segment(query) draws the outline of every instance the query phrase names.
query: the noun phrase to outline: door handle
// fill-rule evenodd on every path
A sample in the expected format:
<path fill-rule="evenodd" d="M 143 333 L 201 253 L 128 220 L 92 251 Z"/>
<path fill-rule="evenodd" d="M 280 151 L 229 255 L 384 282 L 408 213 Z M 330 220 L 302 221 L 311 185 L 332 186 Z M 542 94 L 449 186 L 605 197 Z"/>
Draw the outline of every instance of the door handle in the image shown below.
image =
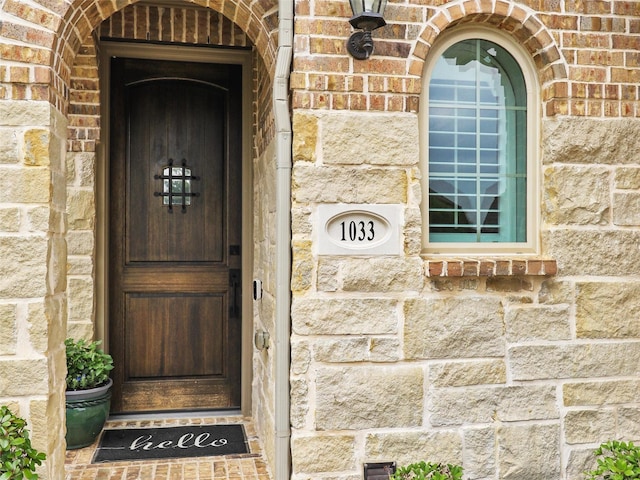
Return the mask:
<path fill-rule="evenodd" d="M 230 269 L 229 272 L 230 300 L 230 308 L 229 310 L 230 316 L 234 318 L 239 316 L 240 312 L 240 293 L 239 289 L 240 285 L 241 271 L 238 269 Z"/>

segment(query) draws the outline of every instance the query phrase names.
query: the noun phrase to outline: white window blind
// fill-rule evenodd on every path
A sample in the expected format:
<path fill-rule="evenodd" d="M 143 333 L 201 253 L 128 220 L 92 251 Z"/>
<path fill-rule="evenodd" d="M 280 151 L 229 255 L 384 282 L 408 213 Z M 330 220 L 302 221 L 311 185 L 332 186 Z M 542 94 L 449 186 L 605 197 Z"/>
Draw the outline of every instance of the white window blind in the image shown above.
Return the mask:
<path fill-rule="evenodd" d="M 448 48 L 435 64 L 429 85 L 429 242 L 517 242 L 526 240 L 526 93 L 523 75 L 517 63 L 508 52 L 496 44 L 484 40 L 472 39 L 459 42 Z"/>

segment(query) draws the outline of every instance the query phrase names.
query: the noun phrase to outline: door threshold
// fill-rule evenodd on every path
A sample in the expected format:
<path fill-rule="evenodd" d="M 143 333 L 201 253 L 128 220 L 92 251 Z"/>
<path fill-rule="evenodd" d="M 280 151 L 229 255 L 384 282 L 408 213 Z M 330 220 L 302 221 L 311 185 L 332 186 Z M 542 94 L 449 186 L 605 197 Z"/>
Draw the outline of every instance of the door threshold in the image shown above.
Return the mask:
<path fill-rule="evenodd" d="M 155 420 L 164 420 L 188 418 L 222 417 L 243 416 L 240 409 L 236 410 L 200 410 L 178 411 L 154 412 L 150 413 L 138 412 L 131 413 L 110 415 L 107 421 L 132 421 Z"/>

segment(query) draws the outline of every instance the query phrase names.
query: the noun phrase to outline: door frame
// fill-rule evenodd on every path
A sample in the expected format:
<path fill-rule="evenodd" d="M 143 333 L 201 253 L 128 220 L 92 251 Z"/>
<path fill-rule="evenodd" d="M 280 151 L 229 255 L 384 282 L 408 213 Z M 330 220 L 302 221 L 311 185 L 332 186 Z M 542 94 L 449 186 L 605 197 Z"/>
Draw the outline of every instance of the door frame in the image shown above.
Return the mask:
<path fill-rule="evenodd" d="M 253 260 L 253 176 L 251 154 L 252 127 L 251 123 L 253 99 L 252 90 L 252 49 L 146 44 L 106 41 L 97 41 L 99 64 L 101 119 L 100 139 L 96 147 L 95 186 L 96 204 L 95 275 L 95 316 L 94 325 L 95 337 L 102 340 L 106 351 L 109 349 L 108 326 L 109 281 L 108 277 L 109 253 L 108 249 L 109 241 L 109 153 L 110 135 L 109 129 L 110 109 L 110 58 L 114 56 L 145 59 L 241 65 L 242 71 L 242 177 L 241 181 L 242 187 L 242 240 L 241 244 L 242 262 L 241 291 L 242 295 L 241 344 L 241 413 L 247 416 L 251 415 L 252 356 L 253 350 L 253 309 L 251 291 Z"/>

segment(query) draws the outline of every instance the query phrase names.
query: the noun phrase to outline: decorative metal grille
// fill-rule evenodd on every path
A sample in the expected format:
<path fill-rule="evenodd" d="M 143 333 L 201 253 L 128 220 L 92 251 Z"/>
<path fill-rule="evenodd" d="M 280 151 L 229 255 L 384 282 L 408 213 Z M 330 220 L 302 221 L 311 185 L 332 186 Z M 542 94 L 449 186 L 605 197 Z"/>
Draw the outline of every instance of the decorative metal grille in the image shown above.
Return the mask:
<path fill-rule="evenodd" d="M 153 193 L 156 196 L 162 197 L 162 204 L 168 207 L 169 214 L 173 212 L 173 205 L 180 205 L 184 214 L 187 206 L 191 205 L 191 198 L 199 196 L 199 193 L 192 191 L 192 181 L 199 180 L 198 176 L 192 175 L 192 170 L 186 164 L 186 160 L 183 158 L 181 166 L 173 166 L 173 159 L 169 159 L 169 163 L 163 167 L 161 175 L 154 175 L 154 178 L 162 180 L 162 191 Z"/>

